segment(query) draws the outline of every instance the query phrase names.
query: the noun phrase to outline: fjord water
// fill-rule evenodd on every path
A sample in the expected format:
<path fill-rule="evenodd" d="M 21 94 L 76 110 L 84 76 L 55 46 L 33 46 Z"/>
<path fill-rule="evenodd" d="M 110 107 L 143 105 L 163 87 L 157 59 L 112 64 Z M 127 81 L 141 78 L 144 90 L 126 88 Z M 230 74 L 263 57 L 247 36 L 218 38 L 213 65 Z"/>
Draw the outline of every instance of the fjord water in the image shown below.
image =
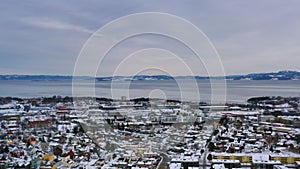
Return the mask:
<path fill-rule="evenodd" d="M 130 98 L 143 97 L 157 97 L 171 99 L 180 99 L 190 101 L 198 101 L 200 96 L 200 101 L 210 101 L 211 97 L 211 84 L 209 80 L 196 80 L 197 88 L 195 88 L 193 82 L 187 80 L 187 81 L 182 84 L 175 83 L 177 81 L 171 80 L 136 81 L 128 82 L 121 81 L 112 83 L 108 81 L 99 81 L 94 84 L 89 81 L 82 80 L 76 90 L 79 90 L 80 96 L 89 96 L 88 92 L 91 87 L 95 87 L 95 96 L 111 98 L 112 96 L 117 97 L 124 95 Z M 226 91 L 226 102 L 244 103 L 248 98 L 256 96 L 285 96 L 298 97 L 300 92 L 300 80 L 282 81 L 273 81 L 269 80 L 267 81 L 231 80 L 226 81 L 226 86 L 220 86 L 221 88 L 225 87 Z M 13 80 L 12 80 L 0 80 L 0 97 L 20 97 L 24 98 L 33 97 L 46 97 L 55 95 L 66 96 L 72 96 L 72 80 L 46 81 Z"/>

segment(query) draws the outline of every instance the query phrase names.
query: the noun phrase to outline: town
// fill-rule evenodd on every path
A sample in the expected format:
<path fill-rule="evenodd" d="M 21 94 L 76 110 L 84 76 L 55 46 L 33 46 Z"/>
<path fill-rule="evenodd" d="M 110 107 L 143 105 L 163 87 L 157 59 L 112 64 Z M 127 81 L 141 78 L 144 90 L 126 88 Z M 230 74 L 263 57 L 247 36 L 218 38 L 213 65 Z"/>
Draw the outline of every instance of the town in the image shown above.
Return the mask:
<path fill-rule="evenodd" d="M 6 169 L 10 168 L 25 169 L 37 168 L 44 169 L 53 169 L 74 168 L 83 169 L 104 168 L 115 169 L 119 168 L 150 169 L 162 168 L 179 169 L 210 168 L 216 169 L 249 168 L 257 169 L 262 168 L 273 169 L 300 168 L 300 122 L 299 97 L 261 97 L 249 98 L 246 104 L 217 104 L 186 102 L 176 100 L 166 100 L 151 98 L 142 98 L 128 99 L 124 96 L 118 100 L 103 98 L 77 98 L 54 96 L 53 97 L 31 98 L 0 98 L 0 168 Z"/>

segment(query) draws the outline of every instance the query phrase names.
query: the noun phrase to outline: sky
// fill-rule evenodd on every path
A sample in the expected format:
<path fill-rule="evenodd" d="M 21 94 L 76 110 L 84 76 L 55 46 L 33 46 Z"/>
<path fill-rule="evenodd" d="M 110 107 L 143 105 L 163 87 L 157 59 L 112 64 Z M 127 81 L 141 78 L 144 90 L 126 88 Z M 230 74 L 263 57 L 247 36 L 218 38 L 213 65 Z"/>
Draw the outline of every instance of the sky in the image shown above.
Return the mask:
<path fill-rule="evenodd" d="M 0 6 L 0 74 L 38 74 L 61 75 L 73 75 L 80 53 L 91 36 L 99 29 L 117 19 L 131 14 L 149 12 L 157 12 L 169 14 L 185 19 L 201 30 L 210 41 L 219 55 L 221 64 L 211 59 L 207 64 L 203 62 L 191 50 L 180 42 L 168 37 L 147 34 L 126 39 L 109 51 L 101 63 L 97 63 L 97 67 L 89 67 L 89 65 L 95 65 L 94 61 L 89 59 L 81 59 L 85 66 L 80 68 L 80 75 L 90 75 L 89 68 L 94 70 L 96 76 L 126 75 L 139 74 L 199 75 L 222 75 L 219 71 L 207 70 L 220 66 L 226 75 L 255 73 L 260 72 L 273 72 L 281 70 L 300 70 L 300 56 L 300 0 L 262 0 L 242 1 L 238 0 L 218 1 L 205 0 L 201 1 L 195 0 L 180 1 L 182 0 L 167 1 L 155 0 L 150 1 L 130 0 L 103 1 L 99 0 L 75 0 L 71 1 L 61 0 L 42 1 L 38 0 L 3 0 Z M 192 35 L 189 31 L 170 24 L 174 30 L 187 35 Z M 162 27 L 168 27 L 168 23 L 157 21 Z M 147 24 L 147 19 L 142 23 L 135 23 L 129 27 L 141 24 Z M 201 49 L 206 50 L 205 45 L 198 44 Z M 95 45 L 102 47 L 101 43 Z"/>

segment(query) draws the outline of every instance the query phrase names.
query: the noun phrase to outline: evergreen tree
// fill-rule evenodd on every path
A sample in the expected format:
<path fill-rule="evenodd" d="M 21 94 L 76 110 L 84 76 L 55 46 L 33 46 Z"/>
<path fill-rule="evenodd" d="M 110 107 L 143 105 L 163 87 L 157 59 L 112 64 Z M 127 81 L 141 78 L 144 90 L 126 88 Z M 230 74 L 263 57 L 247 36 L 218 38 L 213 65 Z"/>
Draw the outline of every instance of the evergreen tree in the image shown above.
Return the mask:
<path fill-rule="evenodd" d="M 211 161 L 212 160 L 212 156 L 213 155 L 209 154 L 208 153 L 207 160 Z"/>

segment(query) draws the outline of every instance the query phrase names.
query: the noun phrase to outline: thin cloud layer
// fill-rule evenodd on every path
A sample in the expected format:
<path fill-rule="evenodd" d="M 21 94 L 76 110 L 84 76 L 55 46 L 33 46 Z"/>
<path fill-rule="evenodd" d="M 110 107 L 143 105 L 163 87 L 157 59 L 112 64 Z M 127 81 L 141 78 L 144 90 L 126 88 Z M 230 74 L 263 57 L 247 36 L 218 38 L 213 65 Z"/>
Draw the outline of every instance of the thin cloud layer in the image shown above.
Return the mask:
<path fill-rule="evenodd" d="M 54 20 L 51 20 L 47 18 L 23 18 L 20 20 L 26 24 L 30 24 L 30 25 L 42 28 L 51 29 L 59 30 L 70 31 L 75 31 L 84 33 L 88 33 L 91 34 L 95 32 L 92 30 L 90 30 L 81 26 L 79 26 L 62 22 Z"/>

